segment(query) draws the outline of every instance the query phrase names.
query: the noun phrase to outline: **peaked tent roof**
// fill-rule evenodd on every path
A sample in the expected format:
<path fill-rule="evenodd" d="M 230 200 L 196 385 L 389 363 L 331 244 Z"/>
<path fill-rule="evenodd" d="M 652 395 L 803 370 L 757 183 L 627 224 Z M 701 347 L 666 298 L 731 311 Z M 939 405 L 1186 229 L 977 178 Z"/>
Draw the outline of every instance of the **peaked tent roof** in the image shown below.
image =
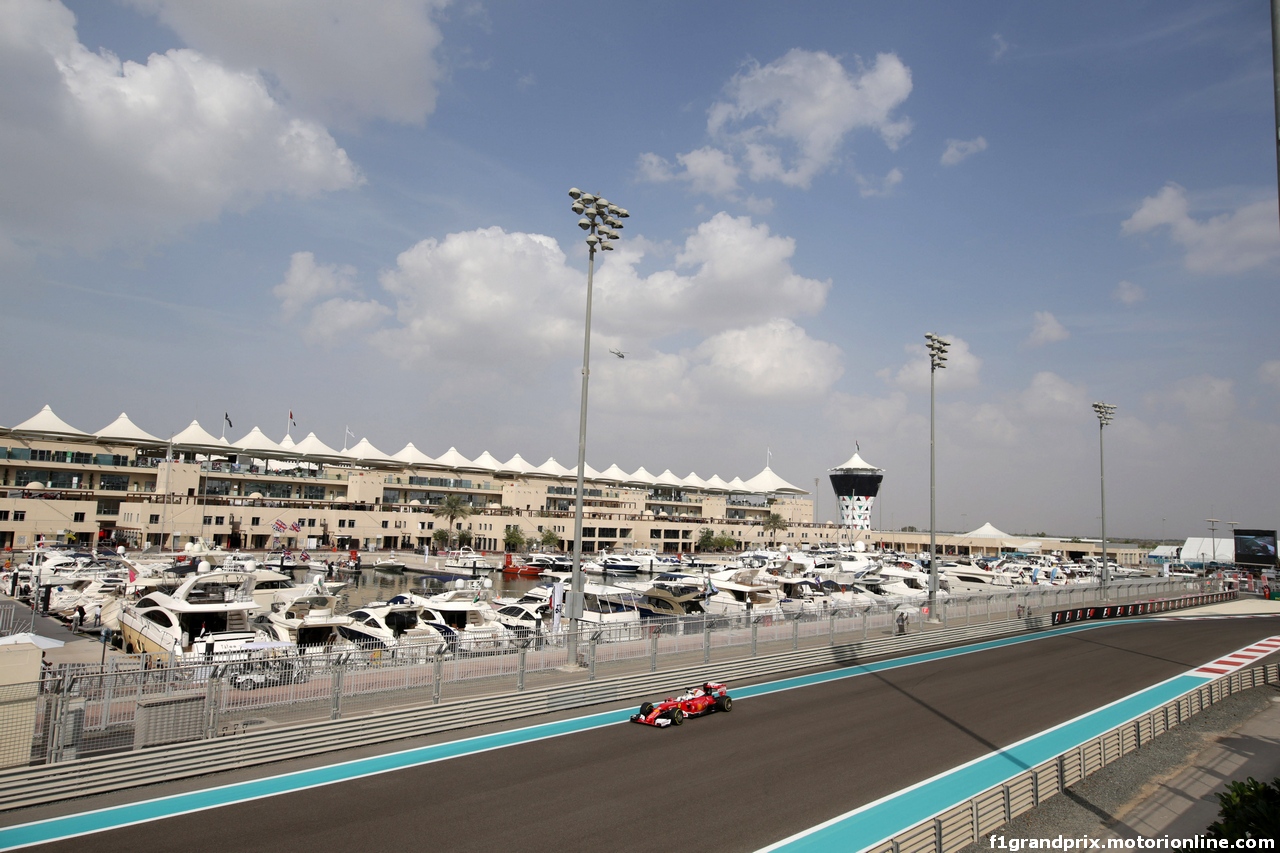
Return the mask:
<path fill-rule="evenodd" d="M 997 538 L 1007 538 L 1009 535 L 1001 531 L 988 522 L 983 525 L 979 528 L 964 535 L 967 537 Z"/>
<path fill-rule="evenodd" d="M 346 459 L 341 453 L 325 444 L 319 439 L 314 432 L 310 432 L 304 439 L 296 444 L 293 449 L 294 453 L 312 457 L 326 457 L 332 459 Z"/>
<path fill-rule="evenodd" d="M 536 469 L 518 453 L 502 465 L 501 471 L 519 474 L 527 474 L 532 472 Z"/>
<path fill-rule="evenodd" d="M 807 494 L 807 492 L 787 482 L 774 473 L 768 465 L 760 473 L 746 482 L 745 486 L 750 492 L 760 494 L 778 493 L 793 494 Z"/>
<path fill-rule="evenodd" d="M 662 474 L 658 475 L 655 479 L 655 484 L 679 488 L 684 488 L 685 484 L 682 479 L 677 476 L 669 469 L 665 469 Z"/>
<path fill-rule="evenodd" d="M 407 465 L 423 465 L 432 464 L 436 461 L 416 448 L 416 446 L 411 442 L 391 457 L 396 460 L 404 463 Z"/>
<path fill-rule="evenodd" d="M 472 463 L 455 448 L 451 446 L 447 451 L 435 460 L 437 464 L 447 468 L 459 469 L 463 469 L 472 467 Z"/>
<path fill-rule="evenodd" d="M 20 424 L 11 428 L 11 432 L 24 432 L 87 437 L 88 434 L 67 424 L 52 411 L 51 406 L 46 405 L 39 413 Z"/>
<path fill-rule="evenodd" d="M 855 454 L 847 461 L 841 465 L 828 469 L 832 471 L 845 470 L 867 470 L 880 471 L 884 470 L 871 465 L 861 458 L 859 453 L 855 452 Z"/>
<path fill-rule="evenodd" d="M 651 486 L 656 484 L 656 478 L 642 466 L 633 473 L 627 477 L 626 483 L 634 483 L 647 486 Z"/>
<path fill-rule="evenodd" d="M 189 426 L 174 436 L 170 441 L 175 445 L 198 448 L 214 449 L 220 452 L 227 449 L 228 445 L 213 436 L 202 428 L 197 420 L 193 420 Z"/>
<path fill-rule="evenodd" d="M 291 450 L 295 447 L 295 443 L 290 433 L 286 433 L 286 435 L 279 443 L 280 447 L 287 450 Z"/>
<path fill-rule="evenodd" d="M 547 461 L 535 468 L 533 472 L 557 478 L 563 478 L 569 476 L 569 470 L 557 462 L 553 457 L 549 457 Z"/>
<path fill-rule="evenodd" d="M 599 480 L 601 477 L 600 472 L 588 464 L 584 464 L 584 480 Z M 574 467 L 568 470 L 568 476 L 576 478 L 578 471 L 576 464 Z"/>
<path fill-rule="evenodd" d="M 374 462 L 393 463 L 399 461 L 384 453 L 370 443 L 367 437 L 363 437 L 356 445 L 339 454 L 353 460 L 363 462 Z"/>
<path fill-rule="evenodd" d="M 1210 537 L 1191 537 L 1186 539 L 1182 547 L 1181 558 L 1183 562 L 1203 562 L 1207 559 L 1217 562 L 1235 562 L 1234 537 L 1224 535 L 1216 538 Z"/>
<path fill-rule="evenodd" d="M 626 482 L 628 478 L 627 473 L 620 468 L 616 463 L 610 465 L 607 469 L 599 474 L 598 479 L 611 482 L 622 483 Z"/>
<path fill-rule="evenodd" d="M 707 482 L 698 476 L 696 472 L 692 472 L 683 479 L 682 483 L 687 487 L 705 490 L 708 486 Z"/>
<path fill-rule="evenodd" d="M 472 460 L 472 467 L 485 471 L 493 473 L 502 470 L 502 463 L 486 450 L 481 455 Z"/>
<path fill-rule="evenodd" d="M 278 454 L 283 454 L 287 452 L 277 443 L 268 438 L 256 425 L 249 433 L 233 445 L 234 448 L 251 452 L 260 452 Z"/>
<path fill-rule="evenodd" d="M 730 484 L 725 481 L 717 474 L 714 474 L 706 480 L 706 488 L 713 491 L 730 491 Z"/>
<path fill-rule="evenodd" d="M 741 493 L 750 493 L 753 491 L 740 479 L 742 478 L 736 476 L 727 484 L 730 492 Z"/>
<path fill-rule="evenodd" d="M 125 413 L 121 413 L 117 419 L 97 432 L 96 437 L 103 440 L 112 440 L 112 439 L 163 444 L 164 441 L 142 430 L 134 424 Z"/>

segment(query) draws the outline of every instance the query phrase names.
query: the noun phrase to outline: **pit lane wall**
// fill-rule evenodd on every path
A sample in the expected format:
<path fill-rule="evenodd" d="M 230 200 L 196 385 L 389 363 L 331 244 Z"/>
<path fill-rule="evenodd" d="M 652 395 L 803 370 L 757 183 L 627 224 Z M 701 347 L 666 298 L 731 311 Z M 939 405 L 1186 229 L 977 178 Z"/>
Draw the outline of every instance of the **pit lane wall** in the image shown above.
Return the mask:
<path fill-rule="evenodd" d="M 1054 611 L 1051 615 L 1051 624 L 1055 626 L 1082 621 L 1114 619 L 1169 612 L 1224 602 L 1236 599 L 1238 594 L 1234 591 L 1207 593 L 1172 599 L 1157 600 L 1119 604 L 1082 607 Z"/>

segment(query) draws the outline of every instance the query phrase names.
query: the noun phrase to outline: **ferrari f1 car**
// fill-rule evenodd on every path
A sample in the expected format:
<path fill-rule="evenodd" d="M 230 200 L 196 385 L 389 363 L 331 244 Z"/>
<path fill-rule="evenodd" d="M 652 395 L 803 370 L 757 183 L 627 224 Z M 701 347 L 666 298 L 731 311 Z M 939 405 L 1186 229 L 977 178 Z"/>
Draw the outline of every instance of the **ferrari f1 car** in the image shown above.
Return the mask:
<path fill-rule="evenodd" d="M 667 698 L 658 703 L 645 702 L 640 707 L 639 712 L 629 717 L 632 722 L 661 727 L 681 725 L 686 717 L 700 716 L 716 711 L 731 712 L 733 702 L 724 683 L 708 682 L 700 686 L 690 688 L 680 696 Z"/>

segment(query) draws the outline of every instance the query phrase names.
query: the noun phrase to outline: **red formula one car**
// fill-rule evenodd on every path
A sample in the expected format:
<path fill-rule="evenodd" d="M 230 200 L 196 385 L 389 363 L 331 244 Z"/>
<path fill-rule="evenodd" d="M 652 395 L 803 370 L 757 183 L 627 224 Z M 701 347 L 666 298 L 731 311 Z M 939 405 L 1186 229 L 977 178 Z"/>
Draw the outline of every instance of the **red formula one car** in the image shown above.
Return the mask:
<path fill-rule="evenodd" d="M 732 708 L 732 700 L 724 683 L 708 682 L 698 687 L 690 688 L 682 695 L 665 699 L 657 704 L 646 702 L 641 705 L 638 713 L 631 716 L 631 721 L 654 726 L 663 727 L 682 724 L 686 716 L 700 716 L 716 711 L 730 712 Z"/>

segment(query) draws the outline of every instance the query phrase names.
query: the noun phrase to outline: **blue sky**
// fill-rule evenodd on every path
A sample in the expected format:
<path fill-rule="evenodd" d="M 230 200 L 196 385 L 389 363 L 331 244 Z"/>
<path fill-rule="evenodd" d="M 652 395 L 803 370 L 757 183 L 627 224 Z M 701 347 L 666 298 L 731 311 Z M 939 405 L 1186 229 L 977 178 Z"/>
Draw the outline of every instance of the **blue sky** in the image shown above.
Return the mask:
<path fill-rule="evenodd" d="M 587 463 L 748 479 L 766 464 L 794 484 L 819 488 L 819 517 L 836 515 L 825 472 L 854 453 L 887 470 L 877 523 L 927 526 L 929 397 L 923 333 L 938 332 L 954 342 L 937 390 L 939 527 L 1098 535 L 1098 399 L 1119 407 L 1106 435 L 1108 533 L 1148 537 L 1202 535 L 1208 516 L 1265 528 L 1279 525 L 1276 450 L 1280 433 L 1280 360 L 1275 331 L 1280 257 L 1269 14 L 1264 3 L 654 3 L 639 5 L 303 0 L 56 2 L 6 0 L 0 28 L 0 253 L 9 380 L 0 401 L 0 424 L 16 425 L 46 404 L 79 429 L 99 430 L 122 412 L 161 437 L 197 419 L 214 434 L 228 410 L 235 441 L 256 424 L 278 441 L 293 410 L 295 430 L 341 447 L 347 428 L 390 454 L 411 441 L 425 452 L 575 463 L 587 257 L 566 190 L 596 191 L 631 211 L 617 249 L 597 264 Z"/>

